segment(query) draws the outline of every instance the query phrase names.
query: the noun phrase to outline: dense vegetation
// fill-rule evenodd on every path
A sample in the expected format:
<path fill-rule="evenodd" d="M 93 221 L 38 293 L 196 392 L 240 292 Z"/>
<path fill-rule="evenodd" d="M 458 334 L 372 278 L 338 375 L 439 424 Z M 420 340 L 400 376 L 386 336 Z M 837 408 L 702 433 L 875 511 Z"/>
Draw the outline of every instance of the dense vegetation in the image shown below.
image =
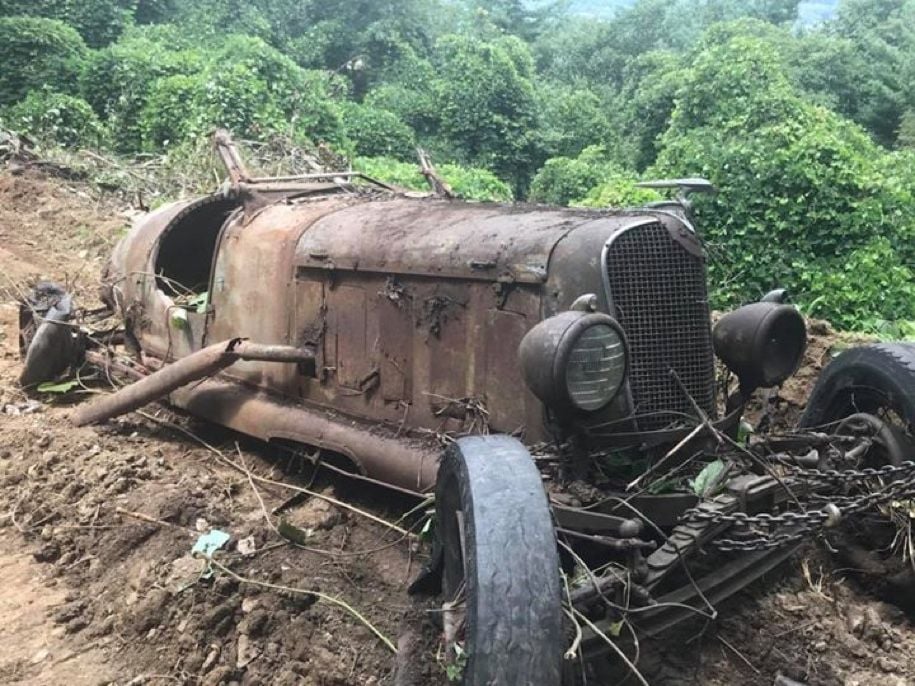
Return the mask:
<path fill-rule="evenodd" d="M 774 286 L 787 286 L 805 311 L 857 329 L 908 326 L 915 309 L 915 0 L 847 0 L 806 3 L 800 22 L 798 0 L 632 0 L 613 3 L 502 0 L 0 0 L 0 39 L 6 57 L 0 77 L 0 121 L 50 144 L 99 148 L 125 155 L 199 150 L 198 140 L 216 126 L 228 126 L 238 137 L 265 140 L 275 137 L 338 151 L 374 175 L 408 186 L 423 186 L 415 165 L 415 146 L 424 146 L 454 188 L 465 197 L 607 207 L 642 203 L 658 196 L 633 185 L 638 178 L 704 175 L 715 183 L 720 193 L 697 199 L 696 210 L 712 256 L 710 275 L 718 307 L 751 300 Z"/>

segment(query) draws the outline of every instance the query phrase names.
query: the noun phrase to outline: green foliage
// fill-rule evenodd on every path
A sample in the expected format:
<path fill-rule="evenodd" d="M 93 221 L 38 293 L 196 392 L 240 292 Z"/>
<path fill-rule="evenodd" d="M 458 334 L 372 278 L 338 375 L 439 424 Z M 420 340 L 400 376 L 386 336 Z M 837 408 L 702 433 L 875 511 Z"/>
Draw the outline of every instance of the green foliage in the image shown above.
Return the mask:
<path fill-rule="evenodd" d="M 915 319 L 915 270 L 911 263 L 904 264 L 901 256 L 887 238 L 876 237 L 867 244 L 844 256 L 810 268 L 805 265 L 800 269 L 803 300 L 812 303 L 806 314 L 827 317 L 837 326 L 844 329 L 875 330 L 888 325 L 886 320 L 902 322 Z M 883 317 L 874 314 L 879 312 Z"/>
<path fill-rule="evenodd" d="M 628 64 L 625 70 L 624 84 L 615 100 L 613 109 L 616 114 L 617 130 L 626 131 L 620 142 L 632 167 L 642 170 L 653 164 L 657 156 L 659 139 L 669 126 L 675 100 L 674 96 L 679 90 L 683 76 L 680 56 L 663 50 L 643 54 Z"/>
<path fill-rule="evenodd" d="M 339 109 L 329 92 L 330 81 L 324 74 L 304 70 L 288 58 L 259 39 L 242 36 L 234 36 L 227 39 L 221 49 L 213 54 L 202 69 L 191 74 L 176 74 L 154 80 L 152 86 L 143 96 L 143 108 L 139 126 L 145 149 L 156 149 L 164 145 L 206 135 L 217 127 L 227 128 L 238 136 L 259 139 L 279 132 L 298 138 L 343 142 L 343 134 Z"/>
<path fill-rule="evenodd" d="M 617 172 L 589 191 L 585 197 L 573 201 L 572 205 L 599 208 L 616 208 L 639 207 L 653 201 L 660 200 L 661 196 L 654 190 L 635 186 L 638 181 L 633 175 Z"/>
<path fill-rule="evenodd" d="M 13 103 L 23 98 L 29 91 L 46 86 L 62 92 L 72 92 L 74 83 L 86 57 L 87 49 L 81 37 L 73 28 L 57 20 L 33 17 L 3 16 L 0 20 L 0 43 L 3 47 L 3 63 L 0 69 L 0 106 Z"/>
<path fill-rule="evenodd" d="M 517 41 L 513 39 L 485 42 L 465 36 L 447 36 L 435 47 L 440 76 L 433 85 L 440 116 L 440 133 L 453 143 L 462 160 L 493 169 L 499 175 L 510 179 L 517 190 L 526 186 L 534 153 L 531 133 L 536 116 L 536 105 L 533 87 L 527 71 L 533 63 L 524 57 Z"/>
<path fill-rule="evenodd" d="M 592 146 L 584 150 L 577 158 L 559 157 L 548 160 L 532 180 L 529 197 L 532 201 L 554 205 L 565 206 L 574 200 L 585 198 L 591 190 L 620 172 L 618 164 L 608 159 L 605 148 L 598 146 Z"/>
<path fill-rule="evenodd" d="M 538 133 L 538 141 L 544 155 L 551 157 L 574 157 L 590 145 L 598 145 L 617 150 L 621 145 L 618 135 L 610 123 L 606 114 L 606 106 L 593 91 L 552 83 L 542 83 L 537 92 L 540 110 Z"/>
<path fill-rule="evenodd" d="M 351 141 L 357 154 L 368 157 L 392 157 L 398 159 L 409 159 L 415 157 L 415 138 L 412 130 L 394 114 L 376 107 L 354 103 L 350 103 L 345 106 L 343 113 L 343 129 L 347 138 Z"/>
<path fill-rule="evenodd" d="M 458 196 L 469 200 L 492 201 L 511 201 L 513 196 L 510 187 L 486 169 L 468 167 L 452 164 L 437 165 L 437 172 L 451 187 Z M 417 164 L 412 164 L 389 158 L 378 157 L 374 158 L 357 158 L 353 164 L 356 169 L 376 179 L 407 189 L 422 191 L 428 191 L 429 187 Z"/>
<path fill-rule="evenodd" d="M 805 103 L 792 91 L 770 45 L 741 35 L 722 45 L 715 45 L 700 53 L 688 73 L 669 130 L 665 133 L 655 175 L 705 175 L 719 187 L 719 195 L 697 200 L 697 214 L 714 254 L 709 276 L 716 289 L 719 307 L 749 300 L 778 285 L 799 292 L 802 303 L 822 297 L 834 271 L 840 268 L 848 278 L 854 269 L 866 267 L 880 246 L 873 241 L 882 235 L 899 254 L 900 266 L 915 258 L 911 242 L 912 232 L 911 187 L 886 167 L 881 153 L 860 128 L 817 106 Z M 819 300 L 819 313 L 844 324 L 857 321 L 866 302 L 885 319 L 910 318 L 912 304 L 904 307 L 909 289 L 907 282 L 890 280 L 882 297 L 866 294 L 856 301 L 840 292 Z M 849 280 L 849 287 L 858 289 L 858 280 Z"/>
<path fill-rule="evenodd" d="M 29 93 L 23 100 L 5 109 L 1 114 L 5 124 L 15 130 L 23 132 L 43 142 L 53 143 L 66 147 L 81 145 L 99 146 L 104 134 L 103 127 L 89 104 L 82 99 L 46 89 Z"/>
<path fill-rule="evenodd" d="M 101 47 L 115 40 L 129 23 L 136 6 L 136 0 L 0 0 L 0 16 L 26 15 L 59 20 L 76 29 L 90 47 Z"/>
<path fill-rule="evenodd" d="M 176 74 L 189 74 L 199 69 L 201 62 L 200 55 L 192 51 L 173 51 L 159 43 L 139 35 L 112 45 L 92 54 L 81 76 L 80 85 L 84 97 L 111 130 L 113 146 L 120 152 L 132 152 L 141 149 L 142 131 L 141 114 L 145 106 L 151 90 L 158 79 Z"/>

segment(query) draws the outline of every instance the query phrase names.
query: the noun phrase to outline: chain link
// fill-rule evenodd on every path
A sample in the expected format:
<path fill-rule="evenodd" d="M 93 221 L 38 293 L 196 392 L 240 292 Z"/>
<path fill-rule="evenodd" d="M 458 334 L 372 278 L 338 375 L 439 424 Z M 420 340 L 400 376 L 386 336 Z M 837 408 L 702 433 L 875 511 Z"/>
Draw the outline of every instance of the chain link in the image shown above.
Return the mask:
<path fill-rule="evenodd" d="M 860 489 L 878 482 L 880 487 L 857 495 L 812 493 L 804 497 L 812 507 L 805 511 L 790 510 L 776 514 L 768 513 L 750 514 L 743 512 L 728 512 L 696 508 L 692 508 L 683 513 L 681 521 L 704 523 L 709 525 L 732 524 L 732 538 L 717 538 L 709 543 L 721 551 L 757 551 L 773 549 L 797 542 L 817 533 L 842 518 L 876 508 L 893 501 L 915 499 L 915 462 L 906 462 L 898 466 L 889 465 L 878 468 L 866 468 L 858 470 L 821 470 L 787 466 L 789 477 L 806 482 L 812 488 L 835 487 Z"/>

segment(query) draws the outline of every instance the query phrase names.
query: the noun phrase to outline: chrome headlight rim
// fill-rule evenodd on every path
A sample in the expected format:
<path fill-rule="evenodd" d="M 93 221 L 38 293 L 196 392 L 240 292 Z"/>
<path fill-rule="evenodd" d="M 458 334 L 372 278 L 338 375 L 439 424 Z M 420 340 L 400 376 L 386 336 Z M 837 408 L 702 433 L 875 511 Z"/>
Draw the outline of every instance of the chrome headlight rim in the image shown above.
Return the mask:
<path fill-rule="evenodd" d="M 587 416 L 602 411 L 616 399 L 626 384 L 630 368 L 630 348 L 624 331 L 619 323 L 608 314 L 573 310 L 567 310 L 542 320 L 526 334 L 518 350 L 524 378 L 528 387 L 545 406 L 559 417 Z M 585 331 L 597 326 L 606 326 L 613 330 L 622 348 L 622 370 L 618 386 L 598 405 L 583 407 L 573 398 L 569 388 L 569 364 L 571 356 Z"/>
<path fill-rule="evenodd" d="M 584 314 L 570 325 L 563 334 L 558 346 L 554 364 L 553 373 L 557 389 L 562 389 L 564 404 L 578 412 L 590 414 L 603 410 L 618 396 L 628 378 L 630 357 L 628 341 L 620 324 L 611 316 L 601 313 Z M 592 407 L 584 407 L 574 398 L 569 386 L 569 372 L 572 353 L 583 336 L 587 331 L 600 326 L 609 327 L 617 336 L 622 347 L 623 367 L 619 382 L 613 390 L 599 405 Z"/>

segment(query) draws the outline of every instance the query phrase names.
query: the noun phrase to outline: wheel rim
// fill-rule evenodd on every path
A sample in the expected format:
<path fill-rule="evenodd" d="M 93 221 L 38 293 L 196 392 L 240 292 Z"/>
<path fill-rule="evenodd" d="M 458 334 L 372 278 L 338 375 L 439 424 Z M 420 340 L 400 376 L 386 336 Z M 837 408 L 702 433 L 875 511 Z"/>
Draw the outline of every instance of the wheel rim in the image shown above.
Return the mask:
<path fill-rule="evenodd" d="M 860 465 L 868 467 L 879 467 L 889 464 L 898 465 L 907 460 L 915 459 L 915 433 L 896 400 L 890 394 L 871 387 L 854 387 L 845 391 L 833 401 L 828 416 L 834 418 L 831 433 L 869 438 L 872 442 L 871 447 L 859 459 Z"/>

